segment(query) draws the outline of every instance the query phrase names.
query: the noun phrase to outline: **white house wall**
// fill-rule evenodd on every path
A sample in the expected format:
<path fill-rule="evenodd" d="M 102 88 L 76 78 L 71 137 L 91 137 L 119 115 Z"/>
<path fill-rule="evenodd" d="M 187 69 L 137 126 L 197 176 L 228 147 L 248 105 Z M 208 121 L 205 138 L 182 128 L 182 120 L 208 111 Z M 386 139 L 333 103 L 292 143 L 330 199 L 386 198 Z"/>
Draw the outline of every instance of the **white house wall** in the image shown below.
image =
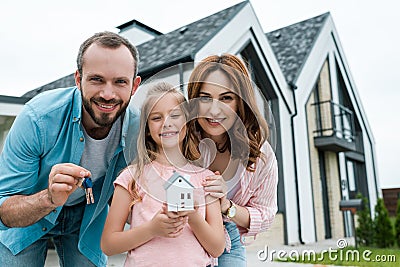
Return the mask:
<path fill-rule="evenodd" d="M 302 238 L 305 243 L 316 242 L 316 227 L 314 217 L 314 205 L 312 184 L 311 177 L 311 161 L 309 151 L 308 135 L 313 133 L 308 133 L 307 124 L 306 104 L 313 89 L 319 77 L 323 64 L 325 63 L 330 51 L 334 49 L 329 27 L 329 23 L 325 23 L 317 39 L 311 52 L 303 66 L 299 76 L 295 83 L 298 88 L 296 91 L 296 95 L 298 114 L 295 118 L 295 137 L 298 179 L 299 189 L 300 194 L 299 198 L 301 209 L 301 226 Z"/>
<path fill-rule="evenodd" d="M 310 160 L 309 153 L 308 135 L 305 103 L 298 106 L 298 113 L 294 120 L 295 136 L 295 144 L 297 164 L 298 189 L 299 195 L 300 215 L 303 242 L 307 243 L 315 241 L 315 224 L 314 219 L 313 194 L 311 180 Z M 300 86 L 298 90 L 302 90 Z"/>
<path fill-rule="evenodd" d="M 17 116 L 21 111 L 23 107 L 23 104 L 14 104 L 6 103 L 2 102 L 4 103 L 0 103 L 0 116 Z"/>
<path fill-rule="evenodd" d="M 290 114 L 286 110 L 283 100 L 280 97 L 279 100 L 280 117 L 276 119 L 280 119 L 280 129 L 279 129 L 282 141 L 281 145 L 282 151 L 281 150 L 283 160 L 282 164 L 283 168 L 282 171 L 284 179 L 284 183 L 285 211 L 285 219 L 287 235 L 287 244 L 298 244 L 300 240 L 299 239 L 299 224 L 297 214 L 298 205 L 296 197 L 297 194 L 295 184 L 295 179 L 293 155 L 292 139 L 291 132 L 292 132 Z"/>
<path fill-rule="evenodd" d="M 378 196 L 375 189 L 379 183 L 376 164 L 377 163 L 372 160 L 375 159 L 376 155 L 375 151 L 372 151 L 370 142 L 369 141 L 366 136 L 363 136 L 364 153 L 365 163 L 366 172 L 369 194 L 370 210 L 373 211 L 375 206 L 377 202 L 377 198 L 382 198 L 382 194 L 380 189 L 379 188 Z M 376 176 L 376 180 L 375 182 L 374 176 Z M 375 167 L 375 171 L 374 173 L 374 169 Z M 375 157 L 372 156 L 374 155 Z M 377 184 L 374 183 L 376 182 Z"/>
<path fill-rule="evenodd" d="M 153 34 L 148 33 L 143 30 L 136 27 L 131 27 L 130 29 L 126 29 L 120 32 L 119 34 L 124 37 L 128 39 L 136 46 L 146 42 L 155 38 Z"/>
<path fill-rule="evenodd" d="M 346 85 L 348 89 L 353 88 L 353 91 L 349 93 L 352 102 L 354 106 L 356 110 L 354 111 L 358 112 L 357 116 L 363 117 L 364 129 L 368 133 L 370 140 L 371 138 L 372 143 L 375 143 L 373 134 L 371 128 L 367 119 L 365 110 L 364 109 L 360 98 L 358 92 L 356 84 L 354 81 L 347 62 L 345 55 L 341 46 L 339 37 L 333 22 L 331 18 L 329 18 L 332 33 L 336 41 L 337 46 L 335 46 L 335 53 L 340 54 L 340 60 L 338 59 L 339 66 L 341 69 L 342 73 L 345 73 L 342 68 L 345 68 L 347 76 L 343 75 Z M 354 105 L 356 103 L 358 105 Z"/>
<path fill-rule="evenodd" d="M 320 34 L 310 55 L 305 63 L 295 84 L 298 88 L 296 89 L 297 111 L 298 113 L 294 120 L 297 167 L 299 199 L 301 209 L 300 214 L 302 238 L 303 242 L 310 243 L 316 241 L 316 227 L 314 217 L 314 208 L 313 191 L 311 177 L 311 161 L 309 151 L 309 146 L 308 135 L 313 133 L 308 133 L 306 106 L 309 97 L 319 77 L 320 72 L 327 57 L 327 50 L 329 39 Z"/>
<path fill-rule="evenodd" d="M 23 104 L 10 103 L 4 102 L 0 102 L 0 124 L 2 125 L 0 133 L 0 152 L 2 151 L 5 140 L 6 137 L 9 131 L 9 129 L 4 129 L 3 126 L 4 123 L 8 124 L 7 121 L 9 121 L 11 116 L 12 117 L 16 117 L 21 111 L 23 107 Z"/>
<path fill-rule="evenodd" d="M 380 189 L 376 192 L 379 187 L 379 178 L 376 161 L 376 152 L 374 151 L 375 141 L 365 112 L 360 98 L 358 92 L 357 87 L 353 79 L 340 43 L 333 21 L 331 21 L 331 30 L 336 42 L 336 44 L 333 50 L 337 59 L 338 65 L 343 77 L 348 94 L 353 105 L 355 114 L 354 115 L 359 122 L 363 133 L 363 139 L 365 166 L 369 193 L 370 207 L 373 210 L 378 198 L 382 197 Z M 334 70 L 336 73 L 336 66 Z"/>
<path fill-rule="evenodd" d="M 335 102 L 338 102 L 336 64 L 334 58 L 340 55 L 344 62 L 337 60 L 339 64 L 348 90 L 352 88 L 354 92 L 349 92 L 355 111 L 355 117 L 364 119 L 360 122 L 364 136 L 365 161 L 370 198 L 372 203 L 376 203 L 374 164 L 372 154 L 370 141 L 374 141 L 367 138 L 372 138 L 372 134 L 370 129 L 353 81 L 351 79 L 350 71 L 345 62 L 343 51 L 342 51 L 332 19 L 329 17 L 323 27 L 306 62 L 305 63 L 297 80 L 295 83 L 298 88 L 296 92 L 298 107 L 298 114 L 295 119 L 296 142 L 296 157 L 302 161 L 297 163 L 298 172 L 300 196 L 302 236 L 304 242 L 313 242 L 315 237 L 315 230 L 313 208 L 312 190 L 310 178 L 310 160 L 308 152 L 308 142 L 306 139 L 307 133 L 305 108 L 309 95 L 314 87 L 321 69 L 327 58 L 329 58 L 329 67 L 331 78 L 332 97 Z M 340 166 L 344 166 L 344 157 L 339 157 L 339 161 Z M 345 175 L 345 168 L 341 167 L 340 174 Z M 344 67 L 349 76 L 344 75 Z M 346 66 L 342 66 L 341 63 L 346 64 Z"/>

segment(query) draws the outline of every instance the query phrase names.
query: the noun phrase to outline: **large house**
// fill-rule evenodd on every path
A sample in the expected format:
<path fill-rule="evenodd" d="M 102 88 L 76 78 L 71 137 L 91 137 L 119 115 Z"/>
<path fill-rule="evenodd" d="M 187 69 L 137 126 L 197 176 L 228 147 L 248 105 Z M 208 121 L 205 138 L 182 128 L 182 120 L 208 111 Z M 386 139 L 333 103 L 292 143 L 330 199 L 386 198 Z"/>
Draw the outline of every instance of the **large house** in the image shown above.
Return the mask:
<path fill-rule="evenodd" d="M 279 210 L 272 230 L 266 233 L 266 243 L 270 240 L 284 244 L 308 243 L 326 239 L 353 236 L 351 214 L 339 210 L 339 201 L 354 198 L 358 191 L 368 198 L 372 210 L 381 194 L 376 168 L 376 158 L 374 138 L 372 133 L 332 18 L 329 12 L 268 33 L 264 32 L 249 1 L 245 1 L 165 34 L 159 32 L 135 20 L 130 21 L 118 27 L 120 34 L 128 38 L 137 45 L 141 58 L 139 74 L 145 82 L 156 74 L 160 77 L 184 85 L 187 81 L 194 64 L 210 54 L 232 53 L 238 55 L 248 62 L 256 84 L 267 101 L 273 116 L 270 120 L 276 128 L 271 137 L 277 157 L 279 169 L 278 200 Z M 75 85 L 72 74 L 26 93 L 21 99 L 0 97 L 0 129 L 3 137 L 26 100 L 45 90 Z"/>

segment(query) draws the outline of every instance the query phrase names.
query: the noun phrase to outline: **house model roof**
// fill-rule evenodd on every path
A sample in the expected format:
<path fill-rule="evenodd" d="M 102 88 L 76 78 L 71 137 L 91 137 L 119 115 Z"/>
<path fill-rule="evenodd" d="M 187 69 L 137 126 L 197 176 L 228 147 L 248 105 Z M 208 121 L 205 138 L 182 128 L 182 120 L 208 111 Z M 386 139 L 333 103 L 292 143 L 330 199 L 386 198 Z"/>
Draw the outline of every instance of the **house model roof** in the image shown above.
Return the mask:
<path fill-rule="evenodd" d="M 170 186 L 174 184 L 177 179 L 182 179 L 185 183 L 193 188 L 195 188 L 194 187 L 189 180 L 190 178 L 190 176 L 188 175 L 183 174 L 183 175 L 177 172 L 174 172 L 172 176 L 168 179 L 164 185 L 164 189 L 167 190 Z"/>

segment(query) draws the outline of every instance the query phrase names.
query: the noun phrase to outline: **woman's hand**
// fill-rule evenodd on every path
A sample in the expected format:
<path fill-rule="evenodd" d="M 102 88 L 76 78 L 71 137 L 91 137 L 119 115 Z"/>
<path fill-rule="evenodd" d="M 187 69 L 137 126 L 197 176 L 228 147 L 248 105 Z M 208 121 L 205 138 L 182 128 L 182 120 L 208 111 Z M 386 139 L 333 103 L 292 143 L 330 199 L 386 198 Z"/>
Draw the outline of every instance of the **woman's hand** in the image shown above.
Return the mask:
<path fill-rule="evenodd" d="M 207 177 L 206 177 L 205 181 L 202 182 L 206 195 L 216 198 L 220 199 L 221 211 L 224 214 L 229 207 L 230 203 L 226 196 L 227 194 L 227 186 L 225 181 L 219 171 L 215 171 L 215 175 Z"/>
<path fill-rule="evenodd" d="M 202 184 L 206 193 L 213 197 L 218 198 L 220 199 L 224 197 L 226 198 L 227 191 L 227 187 L 224 178 L 220 175 L 219 171 L 216 171 L 214 175 L 206 177 L 205 181 L 202 182 Z"/>

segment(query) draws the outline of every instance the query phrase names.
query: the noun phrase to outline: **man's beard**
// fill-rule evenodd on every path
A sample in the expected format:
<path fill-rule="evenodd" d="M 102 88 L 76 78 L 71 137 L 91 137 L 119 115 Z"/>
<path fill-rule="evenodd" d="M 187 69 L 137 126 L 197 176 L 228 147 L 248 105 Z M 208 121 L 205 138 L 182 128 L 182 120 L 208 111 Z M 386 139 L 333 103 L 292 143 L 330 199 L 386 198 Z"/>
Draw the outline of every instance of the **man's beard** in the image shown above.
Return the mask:
<path fill-rule="evenodd" d="M 85 98 L 81 89 L 81 93 L 83 105 L 85 109 L 96 124 L 102 127 L 111 127 L 116 120 L 124 113 L 128 106 L 129 102 L 128 102 L 124 104 L 122 100 L 113 99 L 111 100 L 106 100 L 100 97 L 93 97 L 89 99 Z M 114 117 L 112 114 L 102 113 L 99 115 L 101 116 L 96 116 L 96 114 L 93 108 L 92 109 L 92 104 L 95 105 L 94 102 L 105 104 L 105 105 L 109 104 L 116 105 L 114 104 L 120 105 L 120 109 L 119 109 Z"/>

